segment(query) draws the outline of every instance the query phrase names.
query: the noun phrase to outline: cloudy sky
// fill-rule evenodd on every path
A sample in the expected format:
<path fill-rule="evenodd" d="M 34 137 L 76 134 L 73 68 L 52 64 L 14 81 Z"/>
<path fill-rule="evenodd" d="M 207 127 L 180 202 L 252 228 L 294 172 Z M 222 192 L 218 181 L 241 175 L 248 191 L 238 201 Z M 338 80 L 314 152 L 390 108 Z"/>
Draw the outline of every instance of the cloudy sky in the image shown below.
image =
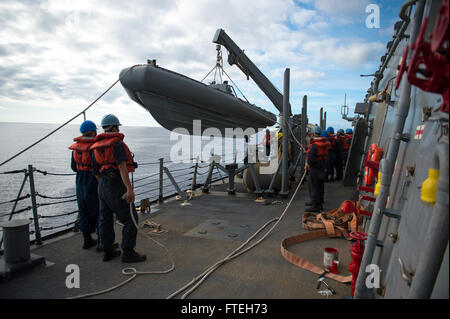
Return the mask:
<path fill-rule="evenodd" d="M 291 71 L 291 103 L 294 113 L 300 113 L 302 96 L 308 95 L 309 118 L 312 123 L 318 123 L 320 106 L 327 112 L 327 123 L 338 128 L 348 126 L 340 117 L 340 110 L 346 92 L 351 113 L 356 102 L 362 102 L 372 79 L 358 75 L 373 73 L 379 66 L 381 56 L 386 52 L 386 43 L 391 39 L 402 1 L 376 0 L 214 0 L 136 0 L 124 1 L 88 0 L 41 0 L 0 0 L 0 122 L 62 123 L 81 111 L 117 79 L 121 70 L 132 65 L 146 63 L 147 59 L 156 59 L 159 65 L 198 80 L 202 79 L 215 65 L 216 55 L 215 44 L 211 42 L 217 28 L 223 28 L 279 90 L 283 91 L 283 71 L 288 67 Z M 124 125 L 143 126 L 159 126 L 146 110 L 130 100 L 119 83 L 98 104 L 88 111 L 87 117 L 98 123 L 105 113 L 115 113 Z M 238 68 L 226 62 L 227 52 L 223 49 L 225 71 L 251 102 L 276 114 L 279 113 L 252 80 L 248 81 Z M 368 15 L 365 8 L 372 3 L 380 7 L 380 28 L 367 28 L 365 22 Z"/>

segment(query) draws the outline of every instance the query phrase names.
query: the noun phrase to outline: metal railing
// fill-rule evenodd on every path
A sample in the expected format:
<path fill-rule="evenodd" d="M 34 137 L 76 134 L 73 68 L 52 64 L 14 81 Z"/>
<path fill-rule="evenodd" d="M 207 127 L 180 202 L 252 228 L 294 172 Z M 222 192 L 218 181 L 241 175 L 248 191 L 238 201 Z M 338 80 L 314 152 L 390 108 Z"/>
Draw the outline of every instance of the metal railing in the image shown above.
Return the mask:
<path fill-rule="evenodd" d="M 34 240 L 29 240 L 37 245 L 41 245 L 44 240 L 76 229 L 78 225 L 79 219 L 77 215 L 78 209 L 70 210 L 70 211 L 52 215 L 43 213 L 48 206 L 72 203 L 77 201 L 76 194 L 64 196 L 48 195 L 41 194 L 36 191 L 36 187 L 35 174 L 37 173 L 47 176 L 73 176 L 77 173 L 56 173 L 44 171 L 38 169 L 32 165 L 28 165 L 28 169 L 17 170 L 0 173 L 0 175 L 17 174 L 24 174 L 23 179 L 18 191 L 16 198 L 0 202 L 0 206 L 2 205 L 13 204 L 11 211 L 0 215 L 0 221 L 11 220 L 16 216 L 20 214 L 29 212 L 25 218 L 29 219 L 33 224 L 30 234 L 35 236 Z M 137 179 L 132 178 L 133 188 L 135 189 L 136 207 L 140 207 L 141 200 L 146 199 L 151 204 L 157 203 L 162 204 L 165 200 L 174 196 L 179 195 L 186 200 L 184 193 L 187 190 L 194 190 L 203 185 L 202 183 L 197 183 L 201 178 L 207 174 L 212 163 L 203 165 L 206 162 L 197 160 L 194 164 L 187 167 L 175 168 L 169 169 L 166 165 L 174 162 L 160 158 L 158 162 L 138 163 L 139 166 L 152 165 L 159 165 L 159 171 Z M 51 219 L 59 217 L 62 221 L 57 222 L 50 226 L 46 227 L 42 227 L 39 222 L 43 219 Z M 213 181 L 217 181 L 229 177 L 216 171 L 214 175 Z M 18 203 L 30 199 L 30 205 L 17 210 Z M 30 194 L 22 195 L 27 181 L 28 181 Z M 58 231 L 42 237 L 42 231 L 58 230 Z M 75 215 L 74 219 L 68 220 L 67 216 Z M 3 237 L 0 240 L 0 250 L 2 249 Z M 47 202 L 38 202 L 38 200 L 50 200 Z M 73 207 L 77 208 L 76 203 Z"/>

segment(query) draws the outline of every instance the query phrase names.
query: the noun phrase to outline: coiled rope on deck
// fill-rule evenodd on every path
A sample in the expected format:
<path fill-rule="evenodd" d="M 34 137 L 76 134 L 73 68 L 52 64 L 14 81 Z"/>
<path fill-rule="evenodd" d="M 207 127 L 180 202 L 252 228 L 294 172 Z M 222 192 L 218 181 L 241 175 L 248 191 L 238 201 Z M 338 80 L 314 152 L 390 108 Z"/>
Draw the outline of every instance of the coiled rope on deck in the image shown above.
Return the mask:
<path fill-rule="evenodd" d="M 164 249 L 167 253 L 171 261 L 171 266 L 167 270 L 157 271 L 139 271 L 132 267 L 127 267 L 122 269 L 121 273 L 126 276 L 131 276 L 131 277 L 120 283 L 112 287 L 99 291 L 80 295 L 72 297 L 68 297 L 67 299 L 77 299 L 89 297 L 103 294 L 111 291 L 121 287 L 131 281 L 139 275 L 158 274 L 167 274 L 175 269 L 175 263 L 171 254 L 167 248 L 162 244 L 156 240 L 147 235 L 145 232 L 141 231 L 134 217 L 132 203 L 128 206 L 130 207 L 130 212 L 131 218 L 133 222 L 139 233 L 140 233 L 145 237 L 156 243 L 156 244 Z"/>
<path fill-rule="evenodd" d="M 208 276 L 223 264 L 243 254 L 251 249 L 260 243 L 266 238 L 270 235 L 284 217 L 292 202 L 301 186 L 306 175 L 306 171 L 305 171 L 291 198 L 280 216 L 271 220 L 267 222 L 259 229 L 248 239 L 236 249 L 226 257 L 207 269 L 203 273 L 196 277 L 190 282 L 184 286 L 167 297 L 166 299 L 170 299 L 174 297 L 191 286 L 195 285 L 182 295 L 181 299 L 184 299 L 204 282 Z M 248 247 L 241 251 L 240 250 L 246 245 L 259 233 L 271 223 L 277 221 L 260 239 Z"/>
<path fill-rule="evenodd" d="M 307 171 L 305 171 L 289 202 L 280 216 L 276 218 L 272 219 L 267 222 L 242 244 L 225 258 L 217 262 L 187 284 L 166 298 L 166 299 L 170 299 L 177 295 L 186 289 L 193 285 L 195 285 L 182 295 L 182 300 L 186 297 L 202 284 L 211 273 L 212 273 L 223 264 L 245 253 L 260 243 L 269 236 L 285 215 L 302 184 Z M 158 274 L 167 274 L 175 269 L 175 263 L 172 256 L 167 248 L 159 242 L 141 231 L 134 217 L 132 206 L 130 202 L 130 215 L 137 230 L 147 238 L 151 240 L 166 251 L 171 260 L 171 265 L 169 269 L 160 271 L 139 271 L 133 267 L 122 268 L 121 273 L 126 276 L 131 276 L 131 277 L 120 283 L 112 287 L 99 291 L 66 298 L 69 299 L 79 299 L 103 294 L 114 290 L 121 287 L 130 282 L 139 275 Z M 260 239 L 248 247 L 241 251 L 247 244 L 269 225 L 274 222 L 276 222 Z"/>

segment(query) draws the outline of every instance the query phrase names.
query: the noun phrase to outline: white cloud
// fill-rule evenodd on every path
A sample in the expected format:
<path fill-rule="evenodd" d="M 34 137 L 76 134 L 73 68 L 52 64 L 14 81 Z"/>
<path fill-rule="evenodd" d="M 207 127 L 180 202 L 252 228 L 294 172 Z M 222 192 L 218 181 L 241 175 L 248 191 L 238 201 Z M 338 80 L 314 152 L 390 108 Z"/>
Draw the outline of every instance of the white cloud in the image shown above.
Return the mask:
<path fill-rule="evenodd" d="M 321 71 L 315 71 L 308 69 L 302 69 L 298 67 L 292 67 L 294 68 L 290 68 L 290 79 L 293 81 L 297 81 L 301 83 L 312 84 L 321 79 L 325 78 L 325 73 Z M 285 70 L 285 68 L 278 68 L 271 71 L 271 77 L 277 78 L 282 78 L 284 74 Z"/>
<path fill-rule="evenodd" d="M 355 20 L 365 20 L 367 14 L 364 10 L 371 1 L 369 0 L 343 0 L 339 1 L 333 0 L 315 0 L 314 4 L 317 9 L 326 14 L 331 18 L 342 23 L 348 23 Z"/>
<path fill-rule="evenodd" d="M 349 43 L 343 43 L 338 39 L 332 38 L 321 40 L 311 41 L 304 43 L 301 50 L 308 55 L 310 55 L 315 62 L 320 63 L 326 61 L 331 62 L 337 66 L 342 67 L 356 68 L 367 63 L 370 63 L 380 55 L 384 49 L 384 44 L 380 42 L 353 41 Z"/>
<path fill-rule="evenodd" d="M 16 111 L 13 105 L 36 106 L 42 110 L 27 118 L 27 111 L 15 117 L 30 121 L 40 121 L 44 118 L 53 117 L 55 122 L 62 122 L 74 115 L 93 100 L 115 80 L 122 69 L 138 63 L 145 63 L 147 59 L 156 59 L 159 65 L 199 80 L 214 66 L 216 51 L 212 39 L 216 29 L 223 28 L 261 70 L 278 88 L 282 88 L 282 69 L 291 67 L 291 78 L 303 87 L 326 80 L 327 69 L 338 65 L 341 70 L 359 67 L 370 61 L 381 45 L 376 42 L 355 41 L 348 43 L 344 34 L 342 38 L 331 38 L 324 32 L 330 24 L 325 14 L 332 14 L 323 1 L 315 1 L 316 7 L 322 11 L 302 8 L 290 0 L 274 1 L 270 0 L 248 1 L 232 0 L 225 3 L 221 1 L 181 1 L 137 0 L 132 2 L 116 1 L 88 1 L 56 0 L 24 2 L 1 0 L 0 8 L 0 103 L 12 112 Z M 129 120 L 140 125 L 154 122 L 140 106 L 130 100 L 119 83 L 98 106 L 102 112 L 106 108 L 129 115 Z M 223 48 L 226 71 L 246 95 L 261 107 L 271 107 L 257 86 L 251 81 L 246 81 L 244 76 L 235 66 L 230 67 L 226 61 L 227 53 Z M 337 13 L 353 14 L 346 1 L 342 1 Z"/>

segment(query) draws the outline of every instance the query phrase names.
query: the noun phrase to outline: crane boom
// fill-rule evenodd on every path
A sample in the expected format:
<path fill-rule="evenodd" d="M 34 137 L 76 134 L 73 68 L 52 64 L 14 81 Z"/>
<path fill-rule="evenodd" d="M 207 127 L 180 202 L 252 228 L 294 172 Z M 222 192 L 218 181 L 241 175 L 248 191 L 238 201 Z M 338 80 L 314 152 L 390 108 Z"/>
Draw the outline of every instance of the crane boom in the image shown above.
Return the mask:
<path fill-rule="evenodd" d="M 213 43 L 223 45 L 228 51 L 228 63 L 231 65 L 236 64 L 241 71 L 247 76 L 247 80 L 250 76 L 258 86 L 280 112 L 281 114 L 283 111 L 283 96 L 271 82 L 256 66 L 228 35 L 227 35 L 223 29 L 218 29 L 215 34 L 213 39 Z M 289 111 L 288 118 L 291 114 L 291 107 L 289 103 Z"/>

